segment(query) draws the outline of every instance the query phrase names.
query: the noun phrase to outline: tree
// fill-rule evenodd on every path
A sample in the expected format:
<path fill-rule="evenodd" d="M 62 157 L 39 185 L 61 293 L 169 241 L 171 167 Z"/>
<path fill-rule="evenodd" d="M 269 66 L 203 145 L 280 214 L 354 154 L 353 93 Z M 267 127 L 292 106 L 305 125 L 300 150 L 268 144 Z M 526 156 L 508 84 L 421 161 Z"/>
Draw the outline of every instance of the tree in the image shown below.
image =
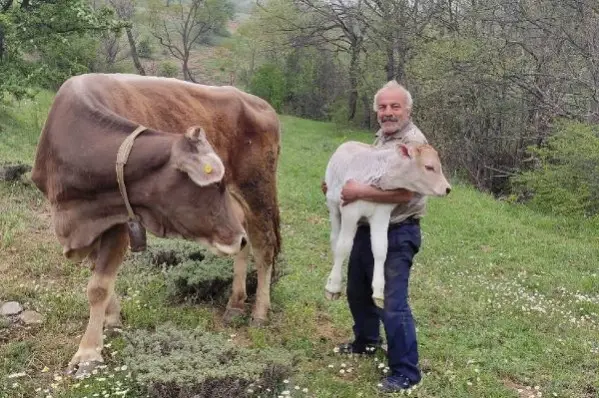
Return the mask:
<path fill-rule="evenodd" d="M 18 3 L 11 0 L 0 0 L 0 65 L 0 93 L 10 93 L 18 97 L 26 95 L 35 87 L 55 88 L 71 75 L 87 71 L 93 58 L 94 45 L 99 35 L 107 31 L 117 31 L 123 27 L 122 23 L 114 18 L 114 13 L 105 6 L 95 11 L 83 0 L 28 0 Z"/>
<path fill-rule="evenodd" d="M 175 4 L 171 3 L 169 7 L 161 7 L 154 4 L 151 11 L 152 17 L 150 21 L 153 36 L 158 39 L 159 43 L 167 49 L 171 55 L 181 61 L 184 79 L 189 81 L 196 82 L 190 70 L 189 63 L 192 50 L 203 40 L 222 29 L 226 23 L 233 15 L 233 6 L 229 1 L 215 0 L 192 0 L 185 2 L 178 0 Z"/>
<path fill-rule="evenodd" d="M 126 33 L 131 52 L 131 56 L 135 67 L 140 75 L 147 75 L 140 61 L 132 29 L 132 22 L 135 12 L 135 4 L 134 0 L 108 0 L 121 20 L 131 23 L 124 28 Z"/>

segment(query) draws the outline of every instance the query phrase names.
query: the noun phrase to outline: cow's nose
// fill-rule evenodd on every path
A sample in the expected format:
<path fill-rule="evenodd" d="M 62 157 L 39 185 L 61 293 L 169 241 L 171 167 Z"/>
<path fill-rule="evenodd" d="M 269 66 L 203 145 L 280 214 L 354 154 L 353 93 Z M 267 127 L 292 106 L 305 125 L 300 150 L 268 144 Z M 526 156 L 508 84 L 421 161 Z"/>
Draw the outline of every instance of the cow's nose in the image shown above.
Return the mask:
<path fill-rule="evenodd" d="M 447 188 L 446 189 L 446 194 L 449 194 L 451 192 L 451 188 L 449 187 Z"/>
<path fill-rule="evenodd" d="M 242 236 L 240 246 L 242 250 L 247 244 L 247 240 L 244 236 L 243 238 Z"/>

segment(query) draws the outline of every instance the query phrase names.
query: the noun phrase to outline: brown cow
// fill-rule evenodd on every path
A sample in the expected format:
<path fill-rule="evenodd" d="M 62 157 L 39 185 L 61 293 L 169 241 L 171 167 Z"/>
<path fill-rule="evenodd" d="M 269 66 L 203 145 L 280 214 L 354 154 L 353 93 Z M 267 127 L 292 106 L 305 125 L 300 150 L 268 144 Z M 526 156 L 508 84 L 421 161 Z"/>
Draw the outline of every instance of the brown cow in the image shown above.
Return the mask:
<path fill-rule="evenodd" d="M 89 323 L 78 350 L 68 367 L 84 369 L 83 363 L 101 361 L 102 327 L 120 326 L 120 306 L 114 290 L 115 277 L 129 243 L 126 224 L 129 219 L 125 198 L 129 201 L 134 215 L 147 230 L 160 237 L 180 237 L 205 243 L 218 253 L 236 254 L 233 288 L 224 318 L 243 312 L 246 298 L 246 277 L 249 245 L 253 252 L 258 273 L 258 291 L 251 319 L 254 324 L 264 323 L 270 306 L 270 285 L 272 268 L 280 249 L 279 212 L 276 194 L 276 171 L 280 147 L 280 126 L 276 113 L 267 102 L 232 87 L 212 87 L 188 83 L 174 79 L 114 74 L 90 74 L 69 78 L 57 93 L 41 135 L 32 176 L 34 182 L 51 202 L 55 231 L 67 257 L 79 259 L 89 256 L 95 266 L 87 290 L 90 307 Z M 124 195 L 119 189 L 115 167 L 122 143 L 141 125 L 141 134 L 134 139 L 124 170 Z M 250 245 L 245 244 L 244 230 L 249 234 Z"/>

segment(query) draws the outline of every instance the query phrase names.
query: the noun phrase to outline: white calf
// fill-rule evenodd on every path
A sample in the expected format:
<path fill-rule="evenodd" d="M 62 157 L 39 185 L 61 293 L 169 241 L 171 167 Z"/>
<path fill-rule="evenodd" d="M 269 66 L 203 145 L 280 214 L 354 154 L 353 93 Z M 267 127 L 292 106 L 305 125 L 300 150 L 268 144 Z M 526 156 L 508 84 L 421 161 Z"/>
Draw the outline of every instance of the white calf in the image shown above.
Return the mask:
<path fill-rule="evenodd" d="M 381 307 L 384 296 L 384 266 L 388 246 L 387 233 L 391 213 L 396 204 L 375 203 L 359 200 L 341 207 L 341 191 L 344 184 L 350 179 L 386 190 L 402 188 L 424 195 L 445 196 L 451 189 L 450 185 L 443 174 L 438 154 L 431 146 L 424 144 L 395 144 L 377 147 L 353 141 L 341 144 L 330 159 L 326 169 L 325 180 L 327 187 L 327 204 L 330 213 L 331 231 L 330 238 L 332 251 L 334 255 L 334 263 L 325 288 L 327 299 L 338 299 L 342 286 L 342 264 L 350 253 L 359 220 L 364 217 L 370 225 L 372 250 L 374 259 L 374 269 L 372 285 L 374 302 Z"/>

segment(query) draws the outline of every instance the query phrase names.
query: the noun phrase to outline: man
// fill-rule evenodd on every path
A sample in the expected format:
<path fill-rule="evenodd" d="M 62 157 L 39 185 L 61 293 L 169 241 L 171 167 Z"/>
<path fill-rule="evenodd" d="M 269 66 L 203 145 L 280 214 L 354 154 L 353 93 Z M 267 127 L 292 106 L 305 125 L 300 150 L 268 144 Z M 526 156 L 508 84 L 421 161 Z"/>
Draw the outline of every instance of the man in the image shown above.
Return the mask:
<path fill-rule="evenodd" d="M 388 248 L 385 271 L 384 309 L 380 309 L 373 303 L 371 286 L 374 263 L 371 247 L 369 225 L 361 223 L 355 236 L 348 268 L 347 297 L 354 324 L 353 328 L 355 339 L 351 342 L 338 347 L 341 353 L 357 353 L 372 354 L 381 343 L 379 331 L 381 319 L 386 333 L 388 348 L 387 352 L 390 375 L 383 380 L 381 390 L 385 392 L 395 392 L 411 388 L 422 379 L 418 365 L 418 352 L 415 326 L 408 300 L 408 287 L 410 271 L 415 254 L 419 251 L 421 240 L 419 221 L 425 210 L 426 198 L 406 190 L 385 191 L 349 180 L 344 186 L 341 195 L 343 205 L 358 200 L 397 204 L 391 215 L 388 233 Z M 393 80 L 383 86 L 375 95 L 373 104 L 380 128 L 376 135 L 375 146 L 411 142 L 427 143 L 426 138 L 411 121 L 412 97 L 405 88 Z M 326 194 L 326 184 L 322 183 L 322 189 Z"/>

